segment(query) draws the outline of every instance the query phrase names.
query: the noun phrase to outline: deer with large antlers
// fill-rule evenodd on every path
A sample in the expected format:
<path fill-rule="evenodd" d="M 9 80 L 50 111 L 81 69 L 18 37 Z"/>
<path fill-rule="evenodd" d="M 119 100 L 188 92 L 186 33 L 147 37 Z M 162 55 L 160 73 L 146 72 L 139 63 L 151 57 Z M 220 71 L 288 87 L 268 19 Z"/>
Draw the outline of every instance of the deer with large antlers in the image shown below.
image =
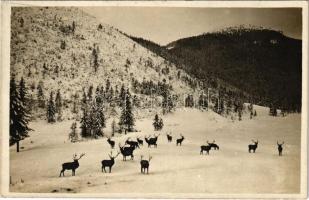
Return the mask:
<path fill-rule="evenodd" d="M 209 143 L 207 139 L 208 146 L 209 144 L 210 148 L 214 148 L 214 150 L 219 150 L 219 147 L 216 143 L 215 145 L 215 140 L 212 141 L 214 142 L 210 143 Z"/>
<path fill-rule="evenodd" d="M 278 141 L 277 141 L 278 150 L 279 154 L 279 156 L 282 156 L 283 147 L 282 147 L 284 143 L 284 140 L 280 145 Z"/>
<path fill-rule="evenodd" d="M 258 146 L 258 140 L 256 141 L 252 140 L 254 144 L 249 144 L 248 147 L 249 150 L 248 150 L 250 154 L 252 149 L 253 152 L 254 154 Z"/>
<path fill-rule="evenodd" d="M 72 170 L 72 176 L 75 176 L 75 171 L 79 166 L 79 162 L 78 162 L 85 154 L 86 153 L 82 153 L 79 158 L 77 158 L 77 154 L 74 154 L 73 157 L 73 162 L 69 162 L 65 163 L 62 164 L 62 169 L 60 173 L 59 177 L 61 177 L 61 173 L 64 177 L 64 171 L 67 170 Z"/>
<path fill-rule="evenodd" d="M 147 143 L 148 144 L 148 148 L 152 146 L 151 145 L 155 147 L 156 149 L 157 147 L 157 141 L 158 137 L 160 134 L 156 135 L 155 134 L 153 138 L 147 137 L 149 138 L 145 137 L 146 144 Z"/>
<path fill-rule="evenodd" d="M 108 137 L 107 141 L 110 145 L 112 149 L 114 149 L 115 143 L 116 142 L 110 139 L 112 138 Z"/>
<path fill-rule="evenodd" d="M 106 172 L 105 167 L 109 167 L 109 173 L 111 173 L 111 170 L 115 162 L 115 158 L 121 153 L 119 151 L 115 157 L 114 155 L 113 157 L 112 152 L 109 154 L 110 160 L 103 160 L 101 161 L 102 167 L 102 173 L 104 169 L 105 174 Z"/>
<path fill-rule="evenodd" d="M 184 137 L 182 134 L 180 134 L 181 138 L 178 138 L 176 141 L 176 145 L 177 147 L 179 143 L 180 147 L 182 143 L 185 138 Z"/>
<path fill-rule="evenodd" d="M 147 169 L 147 175 L 149 170 L 149 165 L 150 161 L 152 158 L 150 155 L 148 160 L 143 159 L 143 157 L 141 154 L 141 159 L 140 163 L 141 167 L 141 173 L 144 173 L 144 175 Z"/>
<path fill-rule="evenodd" d="M 135 159 L 134 158 L 133 151 L 134 153 L 135 147 L 129 146 L 131 147 L 121 146 L 120 142 L 119 145 L 120 151 L 123 156 L 123 160 L 126 161 L 126 157 L 129 156 L 131 156 L 131 160 Z"/>

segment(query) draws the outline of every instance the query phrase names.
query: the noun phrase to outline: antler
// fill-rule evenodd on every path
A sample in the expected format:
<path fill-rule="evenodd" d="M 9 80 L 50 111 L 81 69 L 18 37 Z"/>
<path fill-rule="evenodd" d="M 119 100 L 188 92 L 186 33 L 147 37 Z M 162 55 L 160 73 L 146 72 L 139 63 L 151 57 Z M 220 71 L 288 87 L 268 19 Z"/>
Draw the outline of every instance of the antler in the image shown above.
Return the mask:
<path fill-rule="evenodd" d="M 152 156 L 149 156 L 149 161 L 148 159 L 149 163 L 152 158 Z"/>
<path fill-rule="evenodd" d="M 85 154 L 86 153 L 82 153 L 78 159 L 78 160 L 82 158 Z"/>

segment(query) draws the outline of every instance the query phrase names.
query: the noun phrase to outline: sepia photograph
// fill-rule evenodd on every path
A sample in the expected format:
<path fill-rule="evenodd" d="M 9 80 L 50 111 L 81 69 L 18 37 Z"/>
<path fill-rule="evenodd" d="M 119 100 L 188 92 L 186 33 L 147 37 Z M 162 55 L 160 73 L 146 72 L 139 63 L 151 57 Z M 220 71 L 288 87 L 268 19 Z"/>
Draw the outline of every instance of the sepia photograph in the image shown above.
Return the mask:
<path fill-rule="evenodd" d="M 250 2 L 75 2 L 3 2 L 2 44 L 1 133 L 1 193 L 5 196 L 69 197 L 150 198 L 277 197 L 305 198 L 307 194 L 307 106 L 308 2 L 262 2 L 258 4 Z"/>

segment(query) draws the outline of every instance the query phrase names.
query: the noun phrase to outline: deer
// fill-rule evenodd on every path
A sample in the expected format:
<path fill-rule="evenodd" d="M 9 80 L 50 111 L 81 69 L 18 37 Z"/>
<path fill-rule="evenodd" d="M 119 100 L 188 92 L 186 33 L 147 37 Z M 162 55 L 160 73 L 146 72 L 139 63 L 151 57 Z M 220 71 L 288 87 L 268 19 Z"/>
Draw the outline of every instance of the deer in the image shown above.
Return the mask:
<path fill-rule="evenodd" d="M 138 144 L 143 146 L 143 140 L 138 137 L 137 136 L 137 140 Z"/>
<path fill-rule="evenodd" d="M 284 143 L 284 140 L 280 145 L 278 141 L 277 141 L 278 150 L 279 154 L 279 156 L 282 156 L 283 147 L 282 147 Z"/>
<path fill-rule="evenodd" d="M 141 162 L 140 160 L 141 168 L 141 173 L 144 173 L 144 175 L 147 169 L 147 175 L 149 170 L 149 165 L 150 161 L 152 158 L 150 155 L 148 160 L 143 160 L 143 155 L 141 155 Z"/>
<path fill-rule="evenodd" d="M 79 166 L 79 162 L 78 162 L 85 154 L 86 153 L 82 153 L 79 158 L 77 158 L 77 154 L 75 153 L 73 156 L 73 162 L 69 162 L 65 163 L 62 164 L 62 169 L 60 173 L 59 177 L 61 177 L 61 173 L 64 177 L 64 171 L 67 170 L 72 170 L 72 176 L 75 176 L 75 171 Z"/>
<path fill-rule="evenodd" d="M 182 134 L 180 134 L 181 138 L 177 139 L 176 141 L 176 145 L 177 147 L 179 143 L 180 147 L 182 143 L 185 138 L 184 137 Z"/>
<path fill-rule="evenodd" d="M 119 151 L 116 156 L 112 156 L 112 150 L 110 154 L 109 153 L 110 160 L 103 160 L 101 161 L 102 167 L 102 173 L 104 169 L 105 174 L 106 172 L 105 167 L 109 167 L 109 173 L 111 173 L 111 170 L 115 162 L 116 161 L 114 161 L 116 157 L 121 153 Z"/>
<path fill-rule="evenodd" d="M 155 136 L 153 138 L 145 137 L 145 140 L 148 145 L 148 149 L 149 147 L 150 149 L 151 145 L 155 147 L 156 149 L 157 147 L 157 142 L 158 136 L 161 134 L 157 135 L 153 135 Z"/>
<path fill-rule="evenodd" d="M 211 146 L 209 145 L 203 145 L 199 148 L 201 148 L 200 153 L 202 156 L 203 154 L 203 152 L 206 151 L 206 154 L 209 155 L 209 151 L 211 150 Z"/>
<path fill-rule="evenodd" d="M 172 142 L 172 135 L 171 134 L 167 134 L 166 132 L 168 142 Z"/>
<path fill-rule="evenodd" d="M 251 149 L 252 150 L 254 154 L 258 146 L 258 140 L 256 141 L 252 140 L 254 144 L 250 144 L 248 145 L 249 153 L 251 153 Z"/>
<path fill-rule="evenodd" d="M 131 160 L 135 159 L 134 158 L 133 151 L 134 153 L 135 147 L 129 146 L 131 147 L 121 146 L 119 142 L 119 145 L 120 151 L 123 156 L 123 161 L 126 161 L 126 157 L 129 156 L 131 156 Z"/>
<path fill-rule="evenodd" d="M 214 142 L 210 143 L 209 143 L 207 139 L 208 146 L 209 144 L 210 148 L 214 148 L 214 150 L 219 150 L 219 147 L 216 143 L 215 145 L 215 140 L 212 141 Z"/>
<path fill-rule="evenodd" d="M 140 148 L 139 145 L 139 143 L 135 141 L 131 141 L 130 138 L 127 138 L 126 142 L 125 140 L 125 144 L 127 144 L 131 146 L 132 147 L 136 148 L 136 147 Z"/>
<path fill-rule="evenodd" d="M 110 139 L 112 138 L 108 137 L 107 141 L 110 145 L 112 149 L 114 149 L 115 143 L 116 142 Z"/>

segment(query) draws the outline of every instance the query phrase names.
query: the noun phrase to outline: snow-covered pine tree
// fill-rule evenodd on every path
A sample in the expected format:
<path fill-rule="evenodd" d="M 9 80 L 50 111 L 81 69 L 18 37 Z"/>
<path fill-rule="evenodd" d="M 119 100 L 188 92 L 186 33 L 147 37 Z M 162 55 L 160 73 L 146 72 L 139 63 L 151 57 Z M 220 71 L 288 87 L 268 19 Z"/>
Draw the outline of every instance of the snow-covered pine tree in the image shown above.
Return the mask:
<path fill-rule="evenodd" d="M 78 134 L 76 130 L 77 126 L 76 122 L 73 122 L 71 126 L 71 131 L 69 135 L 69 140 L 73 143 L 77 142 L 78 140 Z"/>
<path fill-rule="evenodd" d="M 127 92 L 125 94 L 125 102 L 122 108 L 121 116 L 120 117 L 119 126 L 125 129 L 125 133 L 127 131 L 132 132 L 134 127 L 135 123 L 134 115 L 132 111 L 132 106 L 130 98 L 131 98 L 129 91 L 128 89 Z"/>
<path fill-rule="evenodd" d="M 160 118 L 158 126 L 159 130 L 163 130 L 162 129 L 164 125 L 163 120 L 164 119 Z"/>
<path fill-rule="evenodd" d="M 114 137 L 114 135 L 116 131 L 116 129 L 117 129 L 115 120 L 114 118 L 111 124 L 112 133 L 112 137 Z"/>
<path fill-rule="evenodd" d="M 207 109 L 208 105 L 207 99 L 206 95 L 202 94 L 199 96 L 199 101 L 198 102 L 200 109 Z"/>
<path fill-rule="evenodd" d="M 103 110 L 103 101 L 99 101 L 101 102 L 94 102 L 94 116 L 92 117 L 95 117 L 93 126 L 95 137 L 95 138 L 99 136 L 103 136 L 103 128 L 105 128 L 106 127 L 104 111 Z"/>
<path fill-rule="evenodd" d="M 242 119 L 242 110 L 240 108 L 238 111 L 238 120 L 241 121 Z"/>
<path fill-rule="evenodd" d="M 45 108 L 45 100 L 43 90 L 43 83 L 44 82 L 40 81 L 37 87 L 37 93 L 38 107 L 43 108 Z"/>
<path fill-rule="evenodd" d="M 163 93 L 163 99 L 162 103 L 163 113 L 164 114 L 170 113 L 174 107 L 174 105 L 172 99 L 172 98 L 167 91 Z"/>
<path fill-rule="evenodd" d="M 89 122 L 90 123 L 89 117 L 88 115 L 88 111 L 86 107 L 85 109 L 84 107 L 83 112 L 80 123 L 81 132 L 81 136 L 84 137 L 90 137 L 91 135 L 90 126 Z"/>
<path fill-rule="evenodd" d="M 123 107 L 124 105 L 125 100 L 126 96 L 126 92 L 123 84 L 122 84 L 119 96 L 119 107 Z"/>
<path fill-rule="evenodd" d="M 50 93 L 50 98 L 48 102 L 47 109 L 47 119 L 48 123 L 54 123 L 56 121 L 55 118 L 55 112 L 56 114 L 55 106 L 53 98 L 53 92 Z"/>
<path fill-rule="evenodd" d="M 77 104 L 79 96 L 77 92 L 76 92 L 74 96 L 73 94 L 73 106 L 72 113 L 77 114 L 78 112 Z"/>
<path fill-rule="evenodd" d="M 10 146 L 16 144 L 17 150 L 18 153 L 19 151 L 19 142 L 25 138 L 28 137 L 28 132 L 33 129 L 29 129 L 28 125 L 30 119 L 30 116 L 25 106 L 25 102 L 23 102 L 22 98 L 25 100 L 25 96 L 23 97 L 21 98 L 20 94 L 18 92 L 14 77 L 10 80 Z M 21 92 L 23 96 L 24 95 L 28 92 L 26 92 L 26 87 L 23 89 L 20 88 L 20 92 L 22 90 L 25 90 Z"/>
<path fill-rule="evenodd" d="M 57 116 L 57 121 L 61 121 L 62 119 L 62 100 L 60 92 L 60 90 L 58 90 L 56 95 L 55 104 L 55 111 L 58 115 Z"/>
<path fill-rule="evenodd" d="M 94 46 L 92 53 L 93 59 L 93 63 L 94 71 L 97 72 L 99 66 L 98 57 L 98 53 L 96 49 L 95 48 Z"/>
<path fill-rule="evenodd" d="M 154 125 L 154 130 L 157 131 L 159 130 L 159 117 L 157 113 L 154 118 L 153 127 Z"/>

